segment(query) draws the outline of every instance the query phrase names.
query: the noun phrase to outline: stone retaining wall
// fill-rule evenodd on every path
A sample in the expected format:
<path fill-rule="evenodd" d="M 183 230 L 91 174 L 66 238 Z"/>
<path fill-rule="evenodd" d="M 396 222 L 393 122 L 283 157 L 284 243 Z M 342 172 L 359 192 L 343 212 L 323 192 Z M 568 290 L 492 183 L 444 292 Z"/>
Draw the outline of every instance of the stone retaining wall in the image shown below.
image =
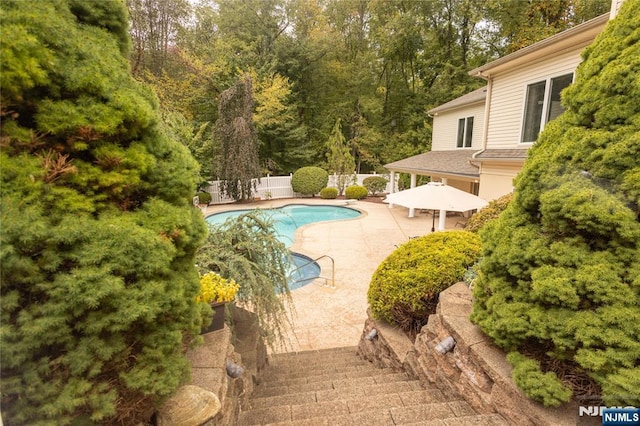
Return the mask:
<path fill-rule="evenodd" d="M 191 383 L 180 388 L 172 398 L 158 411 L 156 423 L 160 426 L 203 426 L 222 425 L 235 426 L 238 420 L 238 416 L 241 405 L 246 404 L 251 393 L 258 374 L 268 364 L 267 351 L 258 329 L 254 314 L 239 308 L 231 307 L 233 321 L 232 328 L 226 325 L 220 330 L 203 335 L 204 344 L 187 352 L 187 357 L 191 365 L 192 377 Z M 238 377 L 231 377 L 228 373 L 227 365 L 229 361 L 242 368 L 244 372 Z"/>
<path fill-rule="evenodd" d="M 577 425 L 577 404 L 566 404 L 558 408 L 547 408 L 528 399 L 516 386 L 511 378 L 511 367 L 506 360 L 506 354 L 495 346 L 481 330 L 469 321 L 472 304 L 471 292 L 464 283 L 458 283 L 441 293 L 436 313 L 429 317 L 427 325 L 422 328 L 414 343 L 401 331 L 385 323 L 370 318 L 366 321 L 358 351 L 362 357 L 381 367 L 401 368 L 423 381 L 434 384 L 447 396 L 461 396 L 479 413 L 498 413 L 512 424 L 526 426 Z M 456 343 L 453 349 L 443 355 L 435 350 L 436 345 L 450 335 Z M 375 327 L 378 336 L 371 340 L 365 339 Z"/>

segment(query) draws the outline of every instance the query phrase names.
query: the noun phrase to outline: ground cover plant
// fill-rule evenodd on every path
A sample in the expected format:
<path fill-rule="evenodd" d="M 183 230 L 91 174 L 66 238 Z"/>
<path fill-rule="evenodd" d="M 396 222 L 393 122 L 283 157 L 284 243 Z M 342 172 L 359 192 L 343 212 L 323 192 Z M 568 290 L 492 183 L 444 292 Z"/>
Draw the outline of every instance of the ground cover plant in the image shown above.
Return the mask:
<path fill-rule="evenodd" d="M 123 1 L 51 1 L 43 2 L 3 1 L 1 19 L 2 93 L 1 104 L 1 231 L 0 271 L 2 296 L 0 329 L 2 413 L 5 424 L 134 424 L 148 421 L 156 405 L 188 379 L 190 368 L 183 349 L 200 330 L 202 315 L 196 299 L 199 290 L 198 273 L 194 265 L 194 253 L 204 237 L 206 228 L 200 212 L 191 205 L 197 182 L 197 165 L 183 146 L 167 137 L 158 126 L 157 100 L 150 90 L 131 78 L 128 60 L 127 12 Z"/>
<path fill-rule="evenodd" d="M 434 313 L 439 293 L 457 282 L 462 281 L 466 270 L 478 260 L 481 250 L 481 243 L 478 235 L 465 231 L 447 231 L 432 233 L 406 242 L 388 256 L 379 266 L 372 277 L 367 296 L 369 305 L 373 316 L 401 326 L 406 331 L 414 332 L 427 322 L 428 315 Z"/>
<path fill-rule="evenodd" d="M 638 0 L 626 0 L 616 17 L 584 53 L 584 62 L 578 67 L 575 83 L 562 94 L 566 112 L 547 126 L 531 150 L 522 172 L 516 180 L 514 199 L 504 213 L 481 232 L 485 249 L 480 276 L 474 288 L 473 320 L 500 346 L 509 352 L 508 359 L 514 366 L 514 379 L 528 396 L 546 405 L 557 406 L 572 396 L 590 398 L 601 395 L 605 405 L 640 406 L 640 218 L 640 20 Z"/>

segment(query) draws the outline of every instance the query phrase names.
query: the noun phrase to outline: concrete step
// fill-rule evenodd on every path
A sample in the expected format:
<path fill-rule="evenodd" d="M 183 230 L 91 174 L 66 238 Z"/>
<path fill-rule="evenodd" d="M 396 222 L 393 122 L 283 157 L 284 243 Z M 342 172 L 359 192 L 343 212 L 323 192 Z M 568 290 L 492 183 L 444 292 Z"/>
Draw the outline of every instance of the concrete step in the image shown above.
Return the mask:
<path fill-rule="evenodd" d="M 286 386 L 326 381 L 352 379 L 382 376 L 391 381 L 398 380 L 407 380 L 405 373 L 397 372 L 391 369 L 377 369 L 374 367 L 365 367 L 343 372 L 325 371 L 318 372 L 313 370 L 306 375 L 298 375 L 292 376 L 286 375 L 274 376 L 274 379 L 261 382 L 265 386 L 271 387 L 280 386 Z"/>
<path fill-rule="evenodd" d="M 389 406 L 381 401 L 377 401 L 381 406 L 365 408 L 365 405 L 360 405 L 342 400 L 263 408 L 241 413 L 240 425 L 254 425 L 277 424 L 287 425 L 300 424 L 326 424 L 330 425 L 343 424 L 355 425 L 384 424 L 394 425 L 411 423 L 418 419 L 422 421 L 447 419 L 457 417 L 449 403 L 439 403 L 423 404 L 407 407 L 402 406 L 399 400 L 393 399 Z"/>
<path fill-rule="evenodd" d="M 478 415 L 464 400 L 448 400 L 439 389 L 424 385 L 401 372 L 390 369 L 379 369 L 356 356 L 356 347 L 273 355 L 269 366 L 261 376 L 247 405 L 240 414 L 239 425 L 332 425 L 364 425 L 369 426 L 410 424 L 440 426 L 466 426 L 477 425 L 500 426 L 508 424 L 498 415 Z"/>
<path fill-rule="evenodd" d="M 337 389 L 326 391 L 306 392 L 266 397 L 251 398 L 250 408 L 254 409 L 279 406 L 280 405 L 298 405 L 319 402 L 326 402 L 340 400 L 346 401 L 350 406 L 351 411 L 363 411 L 367 409 L 374 409 L 386 401 L 393 401 L 394 406 L 408 406 L 441 402 L 446 402 L 444 395 L 438 389 L 430 389 L 410 390 L 419 386 L 407 384 L 408 386 L 401 387 L 390 384 L 385 386 L 377 385 L 372 389 L 371 387 L 357 388 Z M 356 408 L 363 406 L 364 410 Z"/>
<path fill-rule="evenodd" d="M 405 425 L 409 426 L 508 426 L 509 424 L 503 417 L 497 414 L 486 414 L 484 415 L 476 415 L 434 420 L 409 423 L 405 423 Z"/>
<path fill-rule="evenodd" d="M 352 378 L 321 380 L 306 383 L 279 385 L 272 385 L 266 383 L 255 386 L 253 396 L 256 397 L 264 397 L 280 395 L 285 395 L 294 393 L 351 388 L 362 388 L 366 386 L 371 386 L 411 380 L 403 373 L 395 373 L 393 374 L 386 374 Z M 290 381 L 285 381 L 285 383 L 293 383 Z"/>

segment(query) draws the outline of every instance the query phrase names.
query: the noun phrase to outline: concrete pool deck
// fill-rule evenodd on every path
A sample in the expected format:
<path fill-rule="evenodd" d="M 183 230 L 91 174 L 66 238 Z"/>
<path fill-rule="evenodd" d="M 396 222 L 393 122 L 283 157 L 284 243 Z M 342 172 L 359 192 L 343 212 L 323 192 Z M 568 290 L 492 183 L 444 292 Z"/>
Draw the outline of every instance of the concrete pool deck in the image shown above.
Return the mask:
<path fill-rule="evenodd" d="M 291 250 L 308 256 L 314 259 L 329 255 L 335 262 L 335 288 L 323 287 L 324 280 L 320 279 L 291 292 L 293 304 L 290 312 L 293 326 L 288 332 L 287 347 L 277 348 L 274 352 L 289 352 L 324 349 L 357 345 L 367 317 L 367 291 L 372 276 L 379 264 L 401 244 L 413 237 L 421 236 L 431 232 L 432 220 L 431 215 L 417 212 L 414 218 L 408 218 L 408 209 L 398 206 L 391 208 L 386 204 L 358 200 L 347 206 L 362 211 L 363 215 L 354 219 L 310 224 L 298 229 Z M 231 210 L 277 207 L 288 204 L 318 204 L 346 206 L 346 200 L 324 200 L 316 198 L 297 198 L 272 200 L 245 204 L 229 204 L 206 207 L 205 215 Z M 327 258 L 318 259 L 324 277 L 331 277 L 331 261 Z M 446 230 L 454 229 L 461 216 L 447 217 Z"/>

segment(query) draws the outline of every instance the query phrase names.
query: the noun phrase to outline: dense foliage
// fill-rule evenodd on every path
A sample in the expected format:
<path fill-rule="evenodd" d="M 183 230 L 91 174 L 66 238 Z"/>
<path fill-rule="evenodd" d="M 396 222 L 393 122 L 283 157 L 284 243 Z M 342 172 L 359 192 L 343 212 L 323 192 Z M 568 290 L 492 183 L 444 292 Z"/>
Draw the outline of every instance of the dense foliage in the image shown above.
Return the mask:
<path fill-rule="evenodd" d="M 584 61 L 577 70 L 575 83 L 564 92 L 563 102 L 568 111 L 547 126 L 530 152 L 530 156 L 516 182 L 514 199 L 499 219 L 489 224 L 482 233 L 485 249 L 480 278 L 475 288 L 475 301 L 472 319 L 503 348 L 536 360 L 534 369 L 519 356 L 510 356 L 520 377 L 518 381 L 528 395 L 547 404 L 556 405 L 568 399 L 571 393 L 559 389 L 572 387 L 577 396 L 597 392 L 597 388 L 584 389 L 584 377 L 589 376 L 601 390 L 606 405 L 640 405 L 640 397 L 640 223 L 640 40 L 640 0 L 626 0 L 615 20 L 611 21 L 584 54 Z"/>
<path fill-rule="evenodd" d="M 345 198 L 350 199 L 356 199 L 358 200 L 367 197 L 368 193 L 368 189 L 363 186 L 357 185 L 351 185 L 353 186 L 348 186 L 345 190 Z"/>
<path fill-rule="evenodd" d="M 199 204 L 210 204 L 212 200 L 212 197 L 210 193 L 202 191 L 203 192 L 197 192 L 196 195 L 199 199 Z"/>
<path fill-rule="evenodd" d="M 313 166 L 299 168 L 292 176 L 291 183 L 293 191 L 305 195 L 314 195 L 327 186 L 328 180 L 328 173 L 324 169 Z"/>
<path fill-rule="evenodd" d="M 126 57 L 129 47 L 126 9 L 123 1 L 52 0 L 45 2 L 2 1 L 1 90 L 1 238 L 0 271 L 2 299 L 0 328 L 2 415 L 6 424 L 135 423 L 148 420 L 154 406 L 189 378 L 189 366 L 182 350 L 198 334 L 202 316 L 195 299 L 199 289 L 194 254 L 206 231 L 200 212 L 190 205 L 197 181 L 197 165 L 183 146 L 172 140 L 160 129 L 157 102 L 152 92 L 131 77 Z"/>
<path fill-rule="evenodd" d="M 262 336 L 271 347 L 288 344 L 284 339 L 284 331 L 291 324 L 286 314 L 286 304 L 290 302 L 290 295 L 287 280 L 290 253 L 284 244 L 276 238 L 276 231 L 270 218 L 259 210 L 255 210 L 228 220 L 220 225 L 211 225 L 205 244 L 197 251 L 196 262 L 201 273 L 214 272 L 225 278 L 233 280 L 240 286 L 235 298 L 239 304 L 244 305 L 256 314 Z"/>
<path fill-rule="evenodd" d="M 252 73 L 255 102 L 254 118 L 260 146 L 260 164 L 264 173 L 288 174 L 303 166 L 314 165 L 329 169 L 326 144 L 338 119 L 357 173 L 382 172 L 381 165 L 429 150 L 431 143 L 431 122 L 424 112 L 481 86 L 481 80 L 468 75 L 468 71 L 489 61 L 609 11 L 611 0 L 488 0 L 365 1 L 361 0 L 128 0 L 131 16 L 134 50 L 131 56 L 132 67 L 139 78 L 152 83 L 161 98 L 165 122 L 175 131 L 201 163 L 204 177 L 217 177 L 222 155 L 219 145 L 213 143 L 210 130 L 216 120 L 219 95 L 245 73 Z"/>
<path fill-rule="evenodd" d="M 369 176 L 363 180 L 363 185 L 369 192 L 372 196 L 376 196 L 376 194 L 381 192 L 385 190 L 387 185 L 388 181 L 387 179 L 381 176 Z"/>
<path fill-rule="evenodd" d="M 509 193 L 489 202 L 489 204 L 472 215 L 467 222 L 464 229 L 473 232 L 477 232 L 485 226 L 489 222 L 499 217 L 501 213 L 505 210 L 513 198 L 513 193 Z"/>
<path fill-rule="evenodd" d="M 331 187 L 325 187 L 327 188 L 323 188 L 320 192 L 320 197 L 323 199 L 336 199 L 338 196 L 338 192 L 337 188 Z"/>
<path fill-rule="evenodd" d="M 424 325 L 429 314 L 434 313 L 439 293 L 451 285 L 462 280 L 466 270 L 478 260 L 481 250 L 480 238 L 476 234 L 465 231 L 448 231 L 433 233 L 413 239 L 399 247 L 381 263 L 373 275 L 368 292 L 368 302 L 373 316 L 399 325 L 408 330 Z"/>

